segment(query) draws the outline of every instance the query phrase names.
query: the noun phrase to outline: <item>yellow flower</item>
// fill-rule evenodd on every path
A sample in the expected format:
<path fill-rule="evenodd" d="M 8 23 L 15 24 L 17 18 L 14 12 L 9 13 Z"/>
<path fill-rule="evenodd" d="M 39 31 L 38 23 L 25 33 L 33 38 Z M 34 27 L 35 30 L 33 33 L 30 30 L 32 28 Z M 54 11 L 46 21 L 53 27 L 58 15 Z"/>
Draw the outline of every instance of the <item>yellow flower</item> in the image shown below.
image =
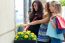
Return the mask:
<path fill-rule="evenodd" d="M 18 32 L 18 34 L 21 34 L 21 32 Z"/>
<path fill-rule="evenodd" d="M 32 32 L 30 31 L 25 32 L 28 34 L 29 34 Z"/>
<path fill-rule="evenodd" d="M 16 39 L 20 38 L 18 37 L 20 36 L 16 35 Z"/>
<path fill-rule="evenodd" d="M 37 37 L 35 34 L 34 37 Z"/>
<path fill-rule="evenodd" d="M 33 37 L 35 37 L 37 36 L 33 33 L 31 33 L 32 38 Z"/>
<path fill-rule="evenodd" d="M 18 34 L 25 34 L 22 32 L 18 32 Z"/>
<path fill-rule="evenodd" d="M 30 34 L 34 35 L 36 34 L 32 33 Z"/>
<path fill-rule="evenodd" d="M 22 31 L 21 34 L 24 34 Z"/>
<path fill-rule="evenodd" d="M 28 35 L 25 35 L 24 38 L 28 38 Z"/>
<path fill-rule="evenodd" d="M 33 38 L 33 40 L 36 40 L 36 38 Z"/>
<path fill-rule="evenodd" d="M 31 35 L 31 37 L 34 37 L 34 35 Z"/>

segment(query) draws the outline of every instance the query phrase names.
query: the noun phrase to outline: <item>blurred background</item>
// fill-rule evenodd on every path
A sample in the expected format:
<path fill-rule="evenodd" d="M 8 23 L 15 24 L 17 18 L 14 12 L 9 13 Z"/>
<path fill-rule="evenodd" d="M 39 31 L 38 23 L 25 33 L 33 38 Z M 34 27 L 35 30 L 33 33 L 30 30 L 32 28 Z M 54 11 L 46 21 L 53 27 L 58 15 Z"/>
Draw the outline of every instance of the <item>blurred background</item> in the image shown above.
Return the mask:
<path fill-rule="evenodd" d="M 15 4 L 16 16 L 16 25 L 18 25 L 22 23 L 23 24 L 24 23 L 28 23 L 29 22 L 28 18 L 29 16 L 28 15 L 31 11 L 31 5 L 33 1 L 36 1 L 34 0 L 15 0 Z M 38 0 L 42 2 L 43 6 L 44 6 L 45 3 L 50 1 L 54 1 L 52 0 Z M 62 2 L 65 0 L 53 0 L 56 1 L 61 2 L 65 3 L 65 2 Z M 65 11 L 64 9 L 65 9 L 64 5 L 63 7 L 62 5 L 62 12 L 63 12 Z M 64 17 L 65 16 L 64 13 L 61 14 L 63 14 L 62 16 Z"/>

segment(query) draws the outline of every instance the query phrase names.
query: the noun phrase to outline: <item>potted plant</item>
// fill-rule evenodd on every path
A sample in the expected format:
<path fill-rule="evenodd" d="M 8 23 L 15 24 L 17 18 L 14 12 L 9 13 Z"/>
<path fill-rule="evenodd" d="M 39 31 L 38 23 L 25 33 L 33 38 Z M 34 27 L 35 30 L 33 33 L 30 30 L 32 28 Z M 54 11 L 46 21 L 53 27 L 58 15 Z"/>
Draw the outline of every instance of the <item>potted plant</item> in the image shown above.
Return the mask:
<path fill-rule="evenodd" d="M 37 39 L 36 35 L 33 33 L 30 32 L 32 31 L 22 31 L 24 32 L 19 32 L 17 33 L 15 38 L 14 43 L 36 43 Z"/>

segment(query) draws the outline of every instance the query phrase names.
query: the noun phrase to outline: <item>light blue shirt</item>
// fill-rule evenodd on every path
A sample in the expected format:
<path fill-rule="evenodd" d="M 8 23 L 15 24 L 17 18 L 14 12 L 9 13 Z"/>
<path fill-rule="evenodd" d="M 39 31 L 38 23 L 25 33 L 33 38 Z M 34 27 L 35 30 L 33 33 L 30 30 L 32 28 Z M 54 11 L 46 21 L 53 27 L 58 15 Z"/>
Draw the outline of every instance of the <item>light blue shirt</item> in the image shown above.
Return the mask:
<path fill-rule="evenodd" d="M 47 31 L 46 35 L 51 36 L 49 37 L 56 38 L 62 40 L 64 40 L 64 36 L 63 33 L 59 34 L 56 33 L 56 29 L 53 27 L 51 22 L 49 22 Z M 52 20 L 55 21 L 55 19 Z"/>

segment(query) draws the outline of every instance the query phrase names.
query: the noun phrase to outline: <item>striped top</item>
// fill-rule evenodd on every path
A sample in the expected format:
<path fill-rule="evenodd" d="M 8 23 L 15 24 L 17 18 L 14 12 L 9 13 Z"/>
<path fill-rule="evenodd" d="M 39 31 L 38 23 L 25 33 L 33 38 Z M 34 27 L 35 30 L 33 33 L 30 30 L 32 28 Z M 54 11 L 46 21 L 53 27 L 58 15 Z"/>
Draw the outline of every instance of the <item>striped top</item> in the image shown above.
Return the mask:
<path fill-rule="evenodd" d="M 41 24 L 40 27 L 38 35 L 38 41 L 44 42 L 48 42 L 49 40 L 49 36 L 46 35 L 48 24 Z"/>

